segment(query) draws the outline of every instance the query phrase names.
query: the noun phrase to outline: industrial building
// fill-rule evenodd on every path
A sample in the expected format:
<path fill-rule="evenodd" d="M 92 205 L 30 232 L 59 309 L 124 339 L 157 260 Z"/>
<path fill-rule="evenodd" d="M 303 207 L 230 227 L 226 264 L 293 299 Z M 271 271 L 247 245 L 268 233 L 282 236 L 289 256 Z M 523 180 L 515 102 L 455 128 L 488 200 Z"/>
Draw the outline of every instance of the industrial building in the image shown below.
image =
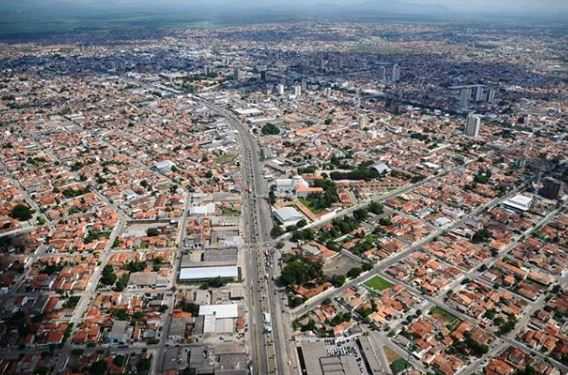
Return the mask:
<path fill-rule="evenodd" d="M 201 282 L 215 279 L 220 278 L 226 280 L 231 280 L 231 281 L 239 279 L 239 270 L 237 266 L 221 266 L 219 267 L 195 267 L 183 268 L 181 269 L 179 279 L 183 282 Z"/>

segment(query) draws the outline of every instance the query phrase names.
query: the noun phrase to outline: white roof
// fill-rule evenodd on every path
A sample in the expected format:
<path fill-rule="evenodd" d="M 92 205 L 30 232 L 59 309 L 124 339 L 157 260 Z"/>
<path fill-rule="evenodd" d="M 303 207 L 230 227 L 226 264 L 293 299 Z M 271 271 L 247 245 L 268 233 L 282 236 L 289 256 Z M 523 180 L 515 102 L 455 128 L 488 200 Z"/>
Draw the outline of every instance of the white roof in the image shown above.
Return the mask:
<path fill-rule="evenodd" d="M 202 267 L 186 268 L 182 268 L 180 272 L 180 280 L 198 280 L 211 279 L 219 277 L 224 278 L 238 278 L 238 266 L 220 266 L 218 267 Z"/>
<path fill-rule="evenodd" d="M 533 200 L 534 199 L 532 195 L 528 195 L 518 194 L 517 195 L 504 201 L 504 205 L 520 210 L 524 211 L 528 211 L 529 210 Z"/>
<path fill-rule="evenodd" d="M 170 168 L 174 166 L 175 165 L 172 161 L 168 160 L 165 160 L 155 163 L 155 168 L 160 169 Z"/>
<path fill-rule="evenodd" d="M 272 122 L 278 120 L 274 117 L 261 117 L 257 118 L 251 118 L 247 119 L 248 122 L 252 124 L 262 123 L 267 122 Z"/>
<path fill-rule="evenodd" d="M 435 220 L 435 224 L 439 227 L 442 227 L 450 223 L 452 221 L 449 218 L 445 217 L 439 217 L 439 218 Z"/>
<path fill-rule="evenodd" d="M 234 110 L 240 115 L 248 116 L 253 115 L 257 115 L 262 114 L 262 111 L 258 109 L 254 108 L 238 108 Z"/>
<path fill-rule="evenodd" d="M 207 203 L 209 204 L 198 206 L 194 206 L 189 209 L 191 215 L 210 215 L 215 213 L 215 207 L 216 209 L 215 203 Z"/>
<path fill-rule="evenodd" d="M 238 304 L 218 304 L 216 305 L 201 305 L 199 308 L 199 316 L 213 316 L 217 319 L 238 318 Z"/>
<path fill-rule="evenodd" d="M 294 184 L 294 180 L 292 179 L 276 179 L 276 184 L 278 187 L 285 186 L 292 186 L 292 188 Z"/>
<path fill-rule="evenodd" d="M 391 168 L 384 162 L 380 161 L 371 166 L 374 169 L 379 173 L 382 173 L 391 171 Z"/>
<path fill-rule="evenodd" d="M 216 319 L 214 315 L 206 315 L 204 318 L 203 332 L 206 333 L 214 333 L 215 331 L 215 323 Z"/>
<path fill-rule="evenodd" d="M 224 333 L 233 333 L 234 329 L 234 320 L 232 319 L 215 319 L 215 332 L 219 334 Z"/>
<path fill-rule="evenodd" d="M 434 169 L 440 169 L 440 165 L 434 163 L 428 162 L 424 162 L 423 165 L 429 168 Z"/>
<path fill-rule="evenodd" d="M 304 219 L 304 217 L 299 211 L 292 207 L 284 207 L 274 210 L 275 215 L 280 219 L 280 220 L 285 222 L 295 220 L 299 220 Z"/>

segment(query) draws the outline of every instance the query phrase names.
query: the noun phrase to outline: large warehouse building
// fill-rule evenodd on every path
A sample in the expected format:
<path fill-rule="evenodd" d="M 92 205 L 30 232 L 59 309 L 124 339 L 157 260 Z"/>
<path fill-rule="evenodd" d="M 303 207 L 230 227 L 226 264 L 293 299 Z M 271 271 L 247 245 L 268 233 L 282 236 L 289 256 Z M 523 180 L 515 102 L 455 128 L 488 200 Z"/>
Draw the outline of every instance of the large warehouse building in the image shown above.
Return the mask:
<path fill-rule="evenodd" d="M 180 272 L 180 281 L 191 282 L 198 282 L 216 279 L 219 278 L 226 280 L 237 280 L 239 277 L 239 271 L 237 266 L 221 266 L 217 267 L 200 267 L 182 268 Z"/>

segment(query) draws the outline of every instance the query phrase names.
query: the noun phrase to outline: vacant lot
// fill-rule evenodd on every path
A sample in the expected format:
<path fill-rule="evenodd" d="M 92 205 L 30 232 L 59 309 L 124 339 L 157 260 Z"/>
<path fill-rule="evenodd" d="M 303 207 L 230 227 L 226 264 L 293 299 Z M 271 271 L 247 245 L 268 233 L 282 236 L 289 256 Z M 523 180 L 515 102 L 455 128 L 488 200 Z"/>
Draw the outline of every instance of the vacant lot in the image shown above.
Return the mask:
<path fill-rule="evenodd" d="M 323 267 L 323 271 L 326 276 L 334 276 L 345 275 L 350 269 L 361 266 L 358 262 L 349 257 L 342 254 L 338 254 L 325 262 Z"/>
<path fill-rule="evenodd" d="M 400 356 L 395 352 L 393 350 L 386 346 L 383 347 L 385 355 L 389 364 L 400 358 Z"/>
<path fill-rule="evenodd" d="M 448 329 L 453 330 L 461 321 L 461 320 L 447 311 L 443 309 L 438 307 L 434 307 L 430 312 L 433 317 L 436 318 L 443 320 L 446 324 L 448 328 Z"/>

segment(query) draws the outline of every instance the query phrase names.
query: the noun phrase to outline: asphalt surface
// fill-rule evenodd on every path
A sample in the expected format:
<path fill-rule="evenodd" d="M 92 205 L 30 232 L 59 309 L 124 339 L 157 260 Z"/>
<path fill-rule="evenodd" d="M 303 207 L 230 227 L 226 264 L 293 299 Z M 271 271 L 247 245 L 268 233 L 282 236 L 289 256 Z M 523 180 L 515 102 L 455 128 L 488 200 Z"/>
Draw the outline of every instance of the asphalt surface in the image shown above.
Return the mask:
<path fill-rule="evenodd" d="M 286 327 L 283 322 L 281 302 L 273 284 L 273 272 L 274 248 L 264 246 L 270 242 L 270 233 L 272 222 L 270 205 L 265 198 L 267 194 L 267 188 L 263 175 L 262 164 L 259 158 L 260 153 L 255 138 L 234 114 L 223 108 L 200 98 L 196 98 L 211 110 L 224 118 L 238 133 L 240 145 L 240 152 L 241 172 L 243 180 L 244 235 L 246 243 L 244 249 L 246 253 L 246 283 L 248 292 L 249 330 L 252 362 L 251 366 L 253 374 L 289 374 L 289 347 L 286 343 Z M 265 312 L 271 317 L 269 325 L 265 321 Z"/>
<path fill-rule="evenodd" d="M 173 289 L 169 287 L 170 293 L 165 297 L 171 301 L 167 304 L 168 308 L 165 314 L 162 331 L 160 338 L 160 342 L 156 353 L 156 357 L 154 361 L 152 361 L 151 374 L 155 375 L 159 373 L 164 361 L 164 351 L 168 343 L 169 332 L 171 324 L 173 311 L 175 304 L 175 297 Z M 181 266 L 183 244 L 186 234 L 186 225 L 189 208 L 191 200 L 189 192 L 185 192 L 184 207 L 181 219 L 178 225 L 177 249 L 174 260 L 174 270 L 170 282 L 171 287 L 175 286 L 176 282 Z"/>

